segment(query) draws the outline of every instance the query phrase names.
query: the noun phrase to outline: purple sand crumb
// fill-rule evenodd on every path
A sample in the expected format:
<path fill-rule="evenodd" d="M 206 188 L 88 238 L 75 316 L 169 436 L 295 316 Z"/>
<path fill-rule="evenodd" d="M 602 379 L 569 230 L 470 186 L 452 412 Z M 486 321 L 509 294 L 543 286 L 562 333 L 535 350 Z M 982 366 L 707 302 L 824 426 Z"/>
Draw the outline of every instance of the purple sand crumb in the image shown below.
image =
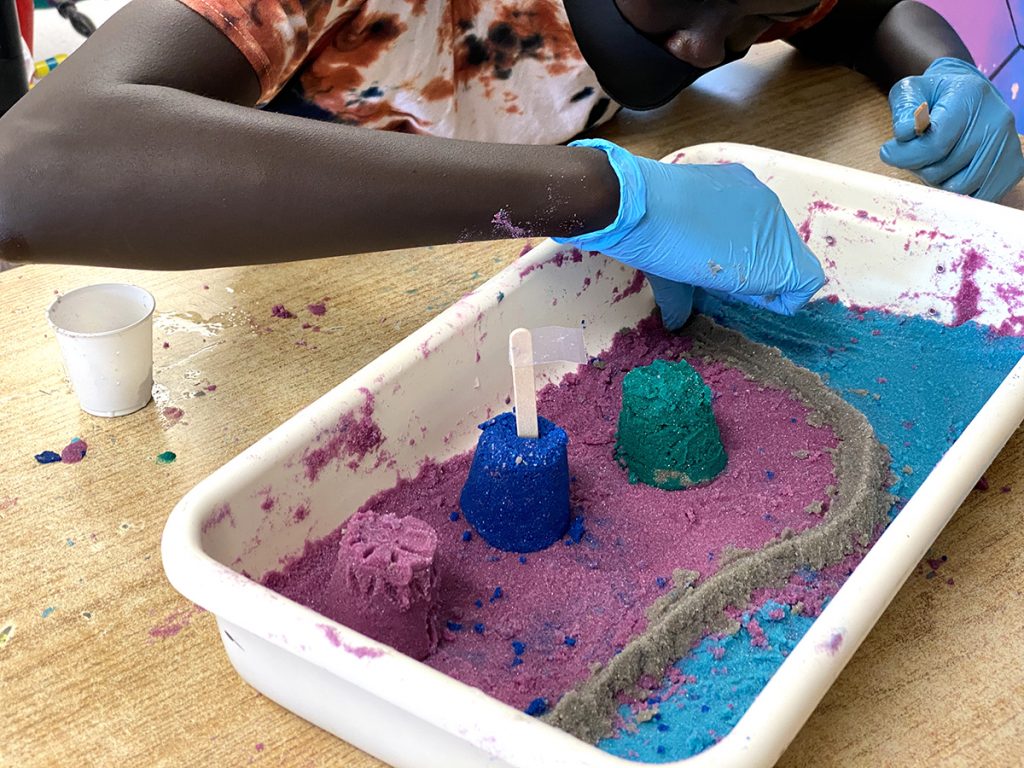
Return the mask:
<path fill-rule="evenodd" d="M 512 223 L 509 211 L 502 207 L 492 218 L 491 223 L 496 233 L 509 238 L 522 238 L 529 235 L 529 231 Z"/>
<path fill-rule="evenodd" d="M 314 303 L 307 305 L 307 310 L 312 314 L 316 316 L 322 316 L 326 313 L 327 309 L 325 304 L 321 302 L 322 303 Z"/>
<path fill-rule="evenodd" d="M 306 477 L 311 483 L 316 482 L 323 469 L 334 462 L 346 458 L 351 458 L 350 466 L 357 465 L 370 453 L 379 448 L 383 441 L 382 433 L 372 418 L 374 399 L 372 393 L 364 391 L 365 401 L 358 419 L 350 412 L 341 416 L 335 426 L 318 437 L 320 439 L 329 434 L 327 442 L 323 445 L 306 453 L 302 460 L 306 468 Z"/>
<path fill-rule="evenodd" d="M 845 631 L 839 630 L 832 633 L 828 641 L 819 645 L 819 649 L 827 653 L 832 656 L 839 652 L 843 644 Z"/>
<path fill-rule="evenodd" d="M 216 508 L 206 521 L 202 524 L 201 531 L 204 534 L 208 533 L 211 529 L 217 526 L 226 519 L 229 521 L 231 527 L 235 528 L 235 521 L 229 504 L 225 503 Z"/>
<path fill-rule="evenodd" d="M 963 251 L 963 257 L 958 265 L 961 278 L 961 284 L 957 294 L 953 299 L 955 318 L 952 325 L 956 327 L 982 314 L 979 306 L 980 290 L 975 279 L 976 272 L 987 264 L 985 257 L 975 249 L 970 248 Z"/>
<path fill-rule="evenodd" d="M 643 287 L 645 278 L 643 272 L 637 270 L 632 280 L 628 286 L 615 296 L 612 302 L 614 304 L 629 296 L 640 292 Z"/>
<path fill-rule="evenodd" d="M 183 409 L 175 406 L 169 406 L 163 408 L 161 413 L 168 423 L 169 425 L 173 425 L 179 422 L 184 415 Z"/>
<path fill-rule="evenodd" d="M 283 319 L 289 319 L 295 317 L 294 313 L 285 308 L 283 304 L 275 304 L 271 310 L 271 316 Z"/>
<path fill-rule="evenodd" d="M 70 442 L 67 446 L 62 449 L 60 456 L 60 460 L 65 463 L 78 463 L 85 457 L 88 447 L 86 441 L 76 438 Z"/>
<path fill-rule="evenodd" d="M 703 580 L 718 571 L 728 549 L 758 549 L 788 529 L 797 533 L 820 524 L 822 517 L 805 513 L 835 481 L 832 451 L 839 443 L 831 428 L 808 424 L 808 409 L 789 393 L 750 381 L 740 370 L 689 353 L 691 339 L 666 333 L 652 317 L 618 336 L 611 349 L 599 355 L 606 367 L 585 366 L 538 393 L 538 412 L 557 418 L 570 436 L 571 503 L 587 517 L 587 534 L 577 547 L 554 546 L 531 555 L 526 568 L 514 557 L 488 558 L 499 553 L 476 536 L 464 544 L 457 535 L 438 537 L 439 614 L 469 624 L 486 619 L 488 630 L 483 636 L 469 631 L 446 637 L 425 663 L 521 710 L 540 695 L 552 702 L 589 675 L 592 663 L 604 663 L 647 627 L 646 609 L 665 593 L 654 580 L 679 569 L 696 571 Z M 615 429 L 621 404 L 621 381 L 626 371 L 657 358 L 675 360 L 685 356 L 712 388 L 714 410 L 730 463 L 713 483 L 681 492 L 668 492 L 642 484 L 632 485 L 613 457 Z M 368 500 L 364 507 L 381 514 L 414 515 L 442 531 L 457 503 L 473 457 L 468 452 L 441 463 L 425 460 L 414 478 L 407 477 Z M 268 587 L 307 606 L 315 606 L 332 571 L 342 528 L 318 541 L 308 541 L 301 557 L 263 580 Z M 830 579 L 846 577 L 825 575 L 826 569 L 810 582 L 794 577 L 786 590 L 822 602 Z M 513 637 L 528 644 L 530 662 L 510 669 L 508 642 Z M 496 583 L 502 585 L 504 599 L 490 602 Z M 775 471 L 777 480 L 766 484 L 764 471 Z M 566 636 L 580 639 L 574 648 L 564 642 Z"/>

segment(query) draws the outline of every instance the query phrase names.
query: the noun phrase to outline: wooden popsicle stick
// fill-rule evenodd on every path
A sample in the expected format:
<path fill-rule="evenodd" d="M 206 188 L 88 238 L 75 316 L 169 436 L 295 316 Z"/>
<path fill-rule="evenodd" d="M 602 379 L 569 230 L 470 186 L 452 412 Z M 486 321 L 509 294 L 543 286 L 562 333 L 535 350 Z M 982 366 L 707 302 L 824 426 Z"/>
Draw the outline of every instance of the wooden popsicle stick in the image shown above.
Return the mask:
<path fill-rule="evenodd" d="M 539 434 L 537 414 L 532 335 L 528 329 L 518 328 L 511 332 L 509 338 L 510 357 L 512 362 L 513 384 L 517 433 L 520 438 L 537 438 Z"/>
<path fill-rule="evenodd" d="M 930 114 L 927 102 L 922 102 L 914 112 L 914 116 L 915 132 L 917 136 L 923 135 L 928 129 L 930 125 Z"/>

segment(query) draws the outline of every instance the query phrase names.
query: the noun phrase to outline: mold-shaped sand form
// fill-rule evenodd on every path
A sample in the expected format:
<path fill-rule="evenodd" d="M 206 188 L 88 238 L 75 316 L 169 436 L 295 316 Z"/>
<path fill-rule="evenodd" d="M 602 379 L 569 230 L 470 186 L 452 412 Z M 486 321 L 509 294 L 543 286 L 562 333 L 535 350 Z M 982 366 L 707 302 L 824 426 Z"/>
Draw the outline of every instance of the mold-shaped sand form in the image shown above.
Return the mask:
<path fill-rule="evenodd" d="M 415 658 L 424 659 L 437 648 L 439 637 L 437 606 L 437 576 L 434 561 L 437 548 L 437 535 L 430 525 L 412 516 L 378 515 L 370 510 L 361 510 L 349 519 L 337 550 L 337 560 L 325 595 L 324 612 L 331 618 Z"/>
<path fill-rule="evenodd" d="M 622 408 L 619 415 L 615 451 L 616 459 L 628 470 L 630 482 L 641 482 L 666 490 L 678 490 L 710 482 L 726 467 L 727 459 L 713 411 L 711 390 L 692 366 L 684 360 L 673 362 L 656 360 L 649 365 L 635 368 L 623 378 Z"/>
<path fill-rule="evenodd" d="M 564 535 L 569 525 L 570 505 L 569 496 L 568 437 L 564 431 L 545 418 L 538 417 L 538 438 L 522 438 L 517 435 L 515 414 L 507 411 L 480 425 L 481 432 L 466 483 L 460 495 L 460 504 L 467 520 L 488 543 L 500 550 L 524 553 L 534 552 L 548 547 Z"/>

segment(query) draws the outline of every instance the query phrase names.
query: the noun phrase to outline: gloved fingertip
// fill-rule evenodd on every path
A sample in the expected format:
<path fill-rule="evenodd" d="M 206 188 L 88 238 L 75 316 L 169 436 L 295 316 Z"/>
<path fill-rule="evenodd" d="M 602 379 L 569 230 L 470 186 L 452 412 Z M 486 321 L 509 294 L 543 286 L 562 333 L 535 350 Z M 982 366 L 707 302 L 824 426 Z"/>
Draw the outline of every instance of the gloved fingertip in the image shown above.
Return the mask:
<path fill-rule="evenodd" d="M 662 324 L 666 330 L 673 332 L 681 329 L 689 318 L 690 313 L 683 314 L 675 311 L 670 311 L 662 307 L 661 314 Z"/>
<path fill-rule="evenodd" d="M 906 142 L 917 138 L 917 136 L 914 119 L 911 116 L 910 120 L 902 118 L 894 122 L 893 131 L 895 141 L 900 142 Z"/>
<path fill-rule="evenodd" d="M 888 165 L 893 166 L 897 166 L 894 157 L 894 150 L 896 149 L 897 143 L 895 139 L 883 143 L 879 151 L 879 156 L 882 161 Z"/>

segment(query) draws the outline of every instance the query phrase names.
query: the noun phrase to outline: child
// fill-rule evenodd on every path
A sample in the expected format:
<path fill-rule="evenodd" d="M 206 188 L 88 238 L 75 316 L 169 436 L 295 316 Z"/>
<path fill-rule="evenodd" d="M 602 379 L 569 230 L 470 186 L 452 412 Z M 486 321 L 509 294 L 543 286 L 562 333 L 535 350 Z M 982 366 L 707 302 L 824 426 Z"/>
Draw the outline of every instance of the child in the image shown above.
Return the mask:
<path fill-rule="evenodd" d="M 647 272 L 670 328 L 684 322 L 695 285 L 787 314 L 796 311 L 823 283 L 823 273 L 771 192 L 741 166 L 663 166 L 600 140 L 556 145 L 612 117 L 619 105 L 645 109 L 663 103 L 705 72 L 743 56 L 753 43 L 781 37 L 814 56 L 841 61 L 866 73 L 890 91 L 895 137 L 882 147 L 882 158 L 948 190 L 996 200 L 1024 175 L 1024 162 L 1008 105 L 975 67 L 960 39 L 937 13 L 911 0 L 404 0 L 134 0 L 0 121 L 0 258 L 16 261 L 69 262 L 167 269 L 270 262 L 486 238 L 499 234 L 546 235 L 612 256 Z M 920 137 L 914 133 L 913 112 L 925 100 L 932 110 L 932 127 Z"/>

